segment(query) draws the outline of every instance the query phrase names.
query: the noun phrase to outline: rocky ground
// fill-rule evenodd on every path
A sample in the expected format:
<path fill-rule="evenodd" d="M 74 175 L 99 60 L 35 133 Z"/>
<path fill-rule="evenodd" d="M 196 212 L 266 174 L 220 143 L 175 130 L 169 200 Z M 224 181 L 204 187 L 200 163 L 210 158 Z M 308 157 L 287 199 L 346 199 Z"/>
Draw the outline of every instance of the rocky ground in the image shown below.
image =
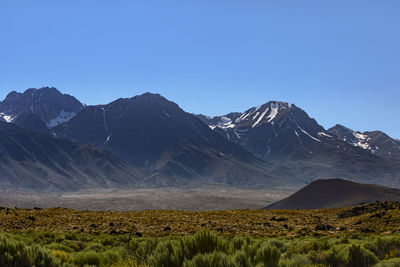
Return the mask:
<path fill-rule="evenodd" d="M 48 230 L 58 232 L 72 231 L 90 233 L 124 234 L 132 231 L 136 235 L 162 236 L 169 235 L 181 235 L 192 234 L 205 227 L 223 235 L 229 235 L 246 234 L 256 236 L 267 236 L 282 235 L 286 236 L 305 235 L 320 235 L 350 232 L 369 233 L 400 233 L 400 204 L 396 202 L 378 202 L 373 204 L 366 204 L 351 208 L 320 210 L 243 210 L 197 212 L 183 211 L 154 210 L 133 212 L 81 211 L 61 208 L 45 209 L 36 208 L 30 209 L 0 208 L 0 232 L 26 231 L 30 230 L 39 231 Z"/>

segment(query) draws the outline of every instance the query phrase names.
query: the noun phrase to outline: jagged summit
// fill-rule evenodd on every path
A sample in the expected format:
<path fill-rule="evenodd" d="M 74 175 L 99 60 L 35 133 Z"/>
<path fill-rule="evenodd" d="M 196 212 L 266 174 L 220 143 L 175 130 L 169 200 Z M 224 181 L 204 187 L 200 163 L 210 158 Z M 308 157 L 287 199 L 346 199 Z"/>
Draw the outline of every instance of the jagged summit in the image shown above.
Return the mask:
<path fill-rule="evenodd" d="M 49 128 L 56 126 L 70 119 L 85 107 L 85 106 L 74 97 L 67 94 L 63 94 L 53 87 L 44 87 L 39 89 L 33 88 L 28 89 L 21 93 L 14 91 L 8 94 L 4 100 L 0 104 L 0 117 L 7 122 L 14 122 L 19 115 L 26 113 L 32 113 L 39 117 Z"/>
<path fill-rule="evenodd" d="M 392 159 L 400 160 L 400 141 L 396 139 L 390 137 L 381 131 L 370 131 L 364 132 L 356 131 L 339 124 L 335 124 L 337 125 L 327 130 L 331 133 L 335 135 L 338 139 L 348 143 L 354 146 L 359 147 L 363 149 L 381 157 Z"/>
<path fill-rule="evenodd" d="M 296 107 L 294 104 L 290 104 L 286 102 L 276 101 L 271 101 L 259 106 L 251 108 L 242 113 L 238 112 L 233 112 L 226 115 L 220 116 L 208 117 L 200 114 L 196 115 L 206 123 L 213 129 L 218 128 L 224 129 L 233 128 L 237 128 L 250 126 L 253 128 L 263 124 L 268 123 L 274 124 L 275 120 L 279 118 L 284 110 L 289 110 Z"/>
<path fill-rule="evenodd" d="M 265 104 L 249 109 L 236 119 L 234 123 L 237 125 L 246 125 L 250 123 L 252 128 L 253 128 L 260 124 L 265 123 L 274 123 L 275 119 L 279 118 L 283 111 L 287 111 L 287 110 L 295 107 L 294 105 L 284 102 L 274 101 L 270 101 Z"/>
<path fill-rule="evenodd" d="M 270 101 L 257 107 L 253 107 L 242 113 L 230 113 L 235 115 L 233 116 L 224 115 L 226 116 L 215 117 L 208 121 L 199 115 L 199 117 L 208 124 L 210 128 L 216 131 L 229 140 L 238 144 L 247 149 L 259 157 L 264 158 L 270 158 L 276 156 L 283 157 L 292 155 L 286 149 L 295 149 L 294 146 L 305 145 L 323 140 L 332 137 L 316 121 L 308 116 L 304 111 L 293 104 L 277 101 Z M 297 152 L 304 154 L 300 149 Z M 292 148 L 287 147 L 292 145 Z"/>

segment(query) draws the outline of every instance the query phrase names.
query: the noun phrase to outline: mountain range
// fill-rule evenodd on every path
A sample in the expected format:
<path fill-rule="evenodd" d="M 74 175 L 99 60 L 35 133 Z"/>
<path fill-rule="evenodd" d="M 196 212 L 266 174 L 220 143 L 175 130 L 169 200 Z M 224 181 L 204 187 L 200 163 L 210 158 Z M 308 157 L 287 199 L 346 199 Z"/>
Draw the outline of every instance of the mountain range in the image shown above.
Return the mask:
<path fill-rule="evenodd" d="M 323 178 L 335 178 L 339 177 L 362 182 L 377 182 L 392 186 L 398 186 L 399 169 L 400 157 L 381 157 L 377 154 L 371 153 L 371 150 L 349 143 L 337 136 L 335 131 L 327 131 L 303 110 L 295 105 L 283 102 L 271 101 L 263 105 L 251 108 L 242 113 L 238 112 L 230 113 L 224 116 L 210 118 L 203 115 L 196 116 L 226 139 L 237 144 L 263 160 L 272 164 L 278 164 L 290 170 L 290 174 L 295 181 L 306 184 L 316 179 Z M 395 142 L 391 147 L 394 151 L 396 146 Z"/>
<path fill-rule="evenodd" d="M 74 97 L 60 93 L 57 89 L 46 87 L 38 89 L 28 89 L 23 93 L 11 92 L 0 104 L 1 135 L 2 157 L 0 164 L 5 171 L 0 175 L 0 184 L 12 187 L 47 188 L 45 184 L 52 184 L 51 188 L 62 190 L 73 190 L 87 186 L 103 187 L 124 185 L 153 187 L 164 186 L 215 184 L 259 187 L 300 186 L 321 178 L 343 178 L 357 181 L 382 184 L 392 186 L 400 186 L 400 158 L 398 150 L 399 141 L 379 132 L 358 133 L 337 125 L 327 131 L 298 106 L 283 102 L 271 101 L 243 112 L 233 112 L 224 116 L 210 117 L 187 113 L 176 104 L 157 94 L 148 93 L 130 98 L 121 98 L 104 105 L 86 106 Z M 80 150 L 79 156 L 73 153 Z M 34 187 L 37 182 L 40 186 Z M 17 172 L 12 170 L 25 170 Z"/>
<path fill-rule="evenodd" d="M 183 111 L 178 105 L 157 94 L 147 93 L 133 98 L 119 99 L 106 105 L 87 107 L 69 121 L 52 129 L 58 137 L 91 145 L 110 152 L 136 167 L 144 169 L 152 173 L 151 177 L 146 179 L 147 184 L 156 184 L 169 185 L 204 182 L 208 182 L 228 184 L 273 184 L 277 179 L 270 174 L 262 161 L 244 149 L 222 138 L 219 134 L 214 132 L 196 117 Z"/>

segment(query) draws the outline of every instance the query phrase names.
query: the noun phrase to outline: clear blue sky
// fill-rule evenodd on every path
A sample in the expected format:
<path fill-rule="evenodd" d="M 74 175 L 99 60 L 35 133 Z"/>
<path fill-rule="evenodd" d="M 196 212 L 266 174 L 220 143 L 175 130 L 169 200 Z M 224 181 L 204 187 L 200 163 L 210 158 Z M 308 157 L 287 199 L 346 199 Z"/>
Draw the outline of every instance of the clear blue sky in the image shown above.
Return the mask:
<path fill-rule="evenodd" d="M 338 122 L 358 130 L 382 130 L 400 139 L 400 1 L 396 0 L 291 1 L 243 0 L 128 1 L 74 0 L 62 1 L 0 0 L 0 100 L 11 90 L 22 91 L 31 87 L 53 86 L 76 97 L 86 104 L 107 103 L 119 97 L 128 97 L 148 91 L 159 93 L 176 102 L 186 111 L 211 115 L 220 115 L 232 111 L 242 111 L 270 100 L 280 100 L 296 103 L 327 128 Z"/>

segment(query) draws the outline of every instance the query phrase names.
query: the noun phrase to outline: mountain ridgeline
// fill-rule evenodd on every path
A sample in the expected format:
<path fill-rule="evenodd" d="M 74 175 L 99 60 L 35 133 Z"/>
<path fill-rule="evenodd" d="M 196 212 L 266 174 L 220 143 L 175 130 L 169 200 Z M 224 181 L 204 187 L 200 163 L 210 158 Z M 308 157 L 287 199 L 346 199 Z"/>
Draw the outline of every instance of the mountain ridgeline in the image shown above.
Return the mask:
<path fill-rule="evenodd" d="M 177 105 L 156 94 L 147 93 L 142 95 L 127 99 L 119 99 L 107 105 L 93 106 L 86 108 L 68 122 L 52 129 L 57 136 L 78 142 L 88 144 L 109 151 L 129 163 L 152 173 L 151 177 L 146 180 L 146 184 L 164 184 L 168 185 L 203 182 L 211 181 L 215 183 L 232 184 L 273 184 L 276 177 L 272 176 L 265 167 L 263 162 L 244 149 L 226 140 L 213 131 L 193 115 L 185 112 Z"/>
<path fill-rule="evenodd" d="M 400 160 L 397 153 L 398 141 L 383 134 L 371 135 L 362 139 L 369 142 L 368 147 L 349 137 L 361 137 L 354 132 L 334 128 L 326 130 L 296 105 L 283 102 L 271 101 L 243 112 L 233 112 L 223 116 L 210 118 L 206 116 L 187 113 L 176 104 L 157 94 L 148 93 L 130 98 L 121 98 L 104 105 L 86 106 L 73 97 L 60 93 L 57 89 L 45 87 L 40 89 L 28 89 L 23 93 L 11 92 L 0 104 L 0 129 L 3 134 L 0 144 L 3 152 L 0 164 L 4 170 L 0 176 L 0 185 L 19 188 L 55 188 L 59 190 L 72 190 L 91 185 L 95 187 L 110 187 L 124 185 L 135 187 L 174 186 L 189 185 L 196 186 L 217 184 L 244 187 L 274 187 L 283 186 L 298 187 L 320 178 L 342 178 L 361 182 L 376 183 L 400 187 Z M 371 147 L 379 147 L 380 152 L 372 151 Z"/>
<path fill-rule="evenodd" d="M 385 158 L 400 160 L 400 140 L 393 139 L 384 133 L 380 131 L 376 131 L 364 132 L 355 131 L 338 124 L 328 130 L 330 132 L 335 135 L 337 138 L 354 146 L 360 147 L 378 156 Z"/>
<path fill-rule="evenodd" d="M 272 101 L 263 105 L 249 109 L 242 113 L 231 113 L 225 116 L 209 118 L 203 115 L 196 115 L 212 129 L 228 140 L 235 143 L 249 151 L 256 156 L 270 163 L 279 164 L 287 169 L 294 180 L 294 184 L 307 183 L 320 178 L 335 178 L 339 177 L 362 182 L 375 182 L 393 186 L 399 186 L 399 169 L 400 163 L 398 159 L 380 157 L 369 150 L 349 143 L 337 137 L 335 132 L 326 131 L 315 119 L 309 117 L 307 113 L 295 105 L 282 102 Z"/>

